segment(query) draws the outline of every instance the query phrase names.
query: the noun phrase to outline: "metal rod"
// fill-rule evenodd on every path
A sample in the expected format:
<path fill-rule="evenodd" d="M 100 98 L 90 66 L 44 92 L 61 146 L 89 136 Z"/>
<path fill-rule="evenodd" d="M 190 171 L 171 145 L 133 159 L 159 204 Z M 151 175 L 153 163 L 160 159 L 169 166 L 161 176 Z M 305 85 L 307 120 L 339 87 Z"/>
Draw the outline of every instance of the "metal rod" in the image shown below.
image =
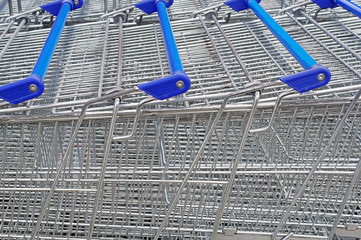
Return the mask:
<path fill-rule="evenodd" d="M 286 91 L 280 94 L 277 99 L 275 103 L 275 105 L 273 109 L 271 117 L 267 126 L 255 129 L 250 129 L 249 132 L 252 133 L 258 133 L 266 131 L 271 127 L 274 121 L 277 110 L 281 104 L 281 100 L 285 97 L 294 93 L 296 92 L 292 90 L 289 91 Z"/>
<path fill-rule="evenodd" d="M 123 49 L 123 20 L 122 16 L 119 16 L 118 21 L 119 28 L 118 43 L 118 59 L 117 74 L 116 89 L 120 90 L 121 89 L 122 81 L 122 69 L 123 61 L 122 57 Z"/>
<path fill-rule="evenodd" d="M 209 32 L 209 31 L 202 17 L 203 16 L 199 16 L 199 18 L 206 33 L 208 37 L 211 42 L 214 49 L 217 55 L 217 56 L 221 63 L 224 70 L 225 70 L 226 74 L 230 81 L 232 85 L 235 90 L 239 90 L 238 89 L 231 74 L 228 69 L 217 47 L 213 39 L 213 38 Z M 228 41 L 230 40 L 227 37 Z M 238 57 L 239 57 L 237 53 L 236 53 Z M 241 60 L 242 65 L 243 65 L 242 61 Z M 246 77 L 248 78 L 247 74 Z M 240 66 L 242 67 L 244 66 Z M 234 48 L 233 49 L 234 51 Z M 238 59 L 237 60 L 238 62 Z"/>
<path fill-rule="evenodd" d="M 130 89 L 125 91 L 121 91 L 97 98 L 86 103 L 83 107 L 77 123 L 73 131 L 73 134 L 69 142 L 69 144 L 63 157 L 53 182 L 47 198 L 44 204 L 36 222 L 36 225 L 33 230 L 31 235 L 31 239 L 34 240 L 40 228 L 43 219 L 52 199 L 52 195 L 53 195 L 56 189 L 57 184 L 59 181 L 60 177 L 72 150 L 79 130 L 83 120 L 84 120 L 86 112 L 89 107 L 90 106 L 95 103 L 104 101 L 113 98 L 118 97 L 138 91 L 138 89 Z"/>
<path fill-rule="evenodd" d="M 120 103 L 120 99 L 116 98 L 114 102 L 114 108 L 112 117 L 109 129 L 107 141 L 105 143 L 105 149 L 104 156 L 102 162 L 101 170 L 97 187 L 97 192 L 95 200 L 93 206 L 92 216 L 90 221 L 90 225 L 88 235 L 88 240 L 92 239 L 92 235 L 96 218 L 100 200 L 101 197 L 103 192 L 104 181 L 105 173 L 108 161 L 109 154 L 112 147 L 113 134 L 115 127 L 117 117 Z"/>
<path fill-rule="evenodd" d="M 6 28 L 2 33 L 0 36 L 0 42 L 3 38 L 8 32 L 12 26 L 14 24 L 15 20 L 11 20 L 11 21 Z"/>
<path fill-rule="evenodd" d="M 330 139 L 313 166 L 303 183 L 293 200 L 289 207 L 287 209 L 285 213 L 282 217 L 275 231 L 272 235 L 272 240 L 276 238 L 278 233 L 285 223 L 290 214 L 292 209 L 295 205 L 304 192 L 306 188 L 308 183 L 317 169 L 321 161 L 326 157 L 327 153 L 327 152 L 331 146 L 333 141 L 335 140 L 339 133 L 342 129 L 343 125 L 351 112 L 353 108 L 357 103 L 357 102 L 361 95 L 361 90 L 359 90 L 357 94 L 355 96 L 346 112 L 343 117 L 337 125 L 337 126 Z"/>
<path fill-rule="evenodd" d="M 100 73 L 100 77 L 98 85 L 98 97 L 100 97 L 102 96 L 102 92 L 104 79 L 104 75 L 107 56 L 107 47 L 109 32 L 110 19 L 109 17 L 106 23 L 106 27 L 104 37 L 104 41 L 102 55 L 101 66 Z"/>
<path fill-rule="evenodd" d="M 361 61 L 361 56 L 356 52 L 349 47 L 339 39 L 330 32 L 327 30 L 312 18 L 305 13 L 304 11 L 300 11 L 301 15 L 305 17 L 306 19 L 312 23 L 318 28 L 321 30 L 342 47 L 350 53 L 357 59 L 360 61 Z"/>
<path fill-rule="evenodd" d="M 250 88 L 244 89 L 229 95 L 225 98 L 217 113 L 217 114 L 213 120 L 212 124 L 207 132 L 207 133 L 203 140 L 202 144 L 199 149 L 186 174 L 184 177 L 183 181 L 174 197 L 174 199 L 169 207 L 167 212 L 154 238 L 156 240 L 158 240 L 161 234 L 167 223 L 167 222 L 181 195 L 185 186 L 188 182 L 191 175 L 202 155 L 205 148 L 208 144 L 209 139 L 210 139 L 217 124 L 226 106 L 230 99 L 241 94 L 244 94 L 255 91 L 256 87 L 252 87 Z"/>
<path fill-rule="evenodd" d="M 8 0 L 9 14 L 10 16 L 14 15 L 13 8 L 12 0 Z"/>
<path fill-rule="evenodd" d="M 18 10 L 19 14 L 20 13 L 22 12 L 22 7 L 21 0 L 17 0 Z"/>
<path fill-rule="evenodd" d="M 353 67 L 346 63 L 343 59 L 338 56 L 328 47 L 324 44 L 317 38 L 308 30 L 295 18 L 290 14 L 289 13 L 285 13 L 299 26 L 310 36 L 319 44 L 334 57 L 338 60 L 345 66 L 349 69 L 356 75 L 361 79 L 361 74 L 356 71 Z"/>
<path fill-rule="evenodd" d="M 360 178 L 361 168 L 361 161 L 358 161 L 357 167 L 355 170 L 354 174 L 350 183 L 348 187 L 342 202 L 338 209 L 338 212 L 333 224 L 333 226 L 331 230 L 329 235 L 329 239 L 333 239 L 333 237 L 334 235 L 339 222 L 343 214 L 346 204 L 349 199 L 354 188 L 356 184 L 356 182 L 358 182 Z"/>
<path fill-rule="evenodd" d="M 3 48 L 0 53 L 0 60 L 2 59 L 5 54 L 7 50 L 10 46 L 13 41 L 24 25 L 26 24 L 27 20 L 24 18 L 19 24 L 14 32 L 9 39 L 6 44 Z M 3 34 L 8 31 L 8 29 L 6 29 Z M 0 38 L 1 39 L 3 35 Z M 9 25 L 10 27 L 10 24 Z"/>
<path fill-rule="evenodd" d="M 255 92 L 255 94 L 251 111 L 250 111 L 248 119 L 244 128 L 242 139 L 240 144 L 238 150 L 234 163 L 230 177 L 227 185 L 222 196 L 221 201 L 218 206 L 218 208 L 216 216 L 213 227 L 212 235 L 210 239 L 211 240 L 215 240 L 217 236 L 218 228 L 223 217 L 223 215 L 225 208 L 226 203 L 233 188 L 234 183 L 239 164 L 241 159 L 243 155 L 243 151 L 247 140 L 247 138 L 250 133 L 251 124 L 255 113 L 256 111 L 258 102 L 260 98 L 261 94 L 260 92 Z"/>
<path fill-rule="evenodd" d="M 217 27 L 221 33 L 224 39 L 231 50 L 237 61 L 241 67 L 248 81 L 251 82 L 253 81 L 252 77 L 247 69 L 245 65 L 238 54 L 236 50 L 233 46 L 231 42 L 228 37 L 224 31 L 222 27 L 219 23 L 215 15 L 216 14 L 211 13 L 212 17 L 213 20 Z"/>

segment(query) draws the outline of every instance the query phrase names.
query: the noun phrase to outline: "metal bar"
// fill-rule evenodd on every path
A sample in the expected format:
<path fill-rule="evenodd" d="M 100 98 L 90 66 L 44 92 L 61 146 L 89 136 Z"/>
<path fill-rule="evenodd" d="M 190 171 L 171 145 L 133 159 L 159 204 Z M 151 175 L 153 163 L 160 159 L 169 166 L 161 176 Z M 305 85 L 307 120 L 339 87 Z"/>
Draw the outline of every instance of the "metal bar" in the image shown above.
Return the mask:
<path fill-rule="evenodd" d="M 102 56 L 101 66 L 100 73 L 100 77 L 98 85 L 98 97 L 100 97 L 102 96 L 102 92 L 103 86 L 104 76 L 106 61 L 107 51 L 107 47 L 109 31 L 110 20 L 109 17 L 106 23 L 106 28 L 104 38 L 104 42 Z"/>
<path fill-rule="evenodd" d="M 231 83 L 235 90 L 239 90 L 238 89 L 235 83 L 233 78 L 232 78 L 231 74 L 228 69 L 218 49 L 213 39 L 213 38 L 209 32 L 209 31 L 202 17 L 203 16 L 199 16 L 199 18 L 206 33 L 209 38 L 216 53 L 218 58 L 220 61 L 224 70 L 225 70 L 227 76 L 231 82 Z M 232 52 L 234 50 L 235 52 L 234 47 L 232 51 L 232 48 L 231 47 Z M 230 40 L 227 37 L 228 41 Z M 243 63 L 241 62 L 242 63 L 242 67 L 243 67 Z M 247 78 L 249 77 L 246 74 Z M 239 57 L 237 53 L 236 53 L 238 57 Z M 238 59 L 237 60 L 238 62 Z"/>
<path fill-rule="evenodd" d="M 104 181 L 106 168 L 107 166 L 109 154 L 112 147 L 113 134 L 115 127 L 120 103 L 120 99 L 116 98 L 114 102 L 114 109 L 109 128 L 108 137 L 105 143 L 105 150 L 101 168 L 101 171 L 99 177 L 99 181 L 97 187 L 97 192 L 95 200 L 93 206 L 92 216 L 90 221 L 90 225 L 88 234 L 88 238 L 89 240 L 93 238 L 92 236 L 95 222 L 99 205 L 99 202 L 103 192 Z"/>
<path fill-rule="evenodd" d="M 17 0 L 18 10 L 19 14 L 20 13 L 22 12 L 22 7 L 21 0 Z"/>
<path fill-rule="evenodd" d="M 233 187 L 236 175 L 238 169 L 239 163 L 243 155 L 243 151 L 247 140 L 247 138 L 250 133 L 251 124 L 255 113 L 256 111 L 258 102 L 260 98 L 261 94 L 260 92 L 255 92 L 255 94 L 251 110 L 245 126 L 244 129 L 242 139 L 238 149 L 237 155 L 235 160 L 233 166 L 228 183 L 224 192 L 222 196 L 221 201 L 218 206 L 218 209 L 215 220 L 213 224 L 213 229 L 212 233 L 211 240 L 215 240 L 217 236 L 218 228 L 223 217 L 223 215 L 225 208 L 226 203 L 228 200 Z"/>
<path fill-rule="evenodd" d="M 33 230 L 31 235 L 31 239 L 34 240 L 39 230 L 44 216 L 50 204 L 52 199 L 52 195 L 53 195 L 56 189 L 58 183 L 62 174 L 62 172 L 66 165 L 66 163 L 71 152 L 77 136 L 77 134 L 80 128 L 81 124 L 85 117 L 87 110 L 92 104 L 114 98 L 118 97 L 138 91 L 138 89 L 128 89 L 130 90 L 122 91 L 118 92 L 101 97 L 87 102 L 82 109 L 79 119 L 73 131 L 73 133 L 68 146 L 60 164 L 57 172 L 48 194 L 48 196 L 44 204 L 36 222 L 36 225 Z"/>
<path fill-rule="evenodd" d="M 334 239 L 333 238 L 339 222 L 343 214 L 346 204 L 350 197 L 353 189 L 358 181 L 359 181 L 361 172 L 361 161 L 358 161 L 357 167 L 355 170 L 354 174 L 350 183 L 345 194 L 342 202 L 338 209 L 337 215 L 335 219 L 331 230 L 329 236 L 330 239 Z"/>
<path fill-rule="evenodd" d="M 361 61 L 361 56 L 356 52 L 349 47 L 339 39 L 317 22 L 307 14 L 303 11 L 300 11 L 301 15 L 305 17 L 306 19 L 312 23 L 318 28 L 321 30 L 342 47 L 354 56 L 357 60 Z"/>
<path fill-rule="evenodd" d="M 290 215 L 292 208 L 294 207 L 298 200 L 304 192 L 306 188 L 308 183 L 317 169 L 322 160 L 326 157 L 328 149 L 331 147 L 332 143 L 337 137 L 339 133 L 342 129 L 343 125 L 351 112 L 353 108 L 357 103 L 361 95 L 361 90 L 359 90 L 357 94 L 356 94 L 349 107 L 337 125 L 337 126 L 329 140 L 327 144 L 314 164 L 299 190 L 295 196 L 292 202 L 281 219 L 275 231 L 272 236 L 272 240 L 276 239 L 278 233 L 285 223 L 287 219 Z"/>
<path fill-rule="evenodd" d="M 258 133 L 266 131 L 271 127 L 273 123 L 275 118 L 276 112 L 281 104 L 281 100 L 285 97 L 294 93 L 294 91 L 292 90 L 290 91 L 286 91 L 280 94 L 277 99 L 275 103 L 274 109 L 273 109 L 271 117 L 267 126 L 258 128 L 256 129 L 251 129 L 250 128 L 249 133 Z"/>
<path fill-rule="evenodd" d="M 9 39 L 6 44 L 3 48 L 0 53 L 0 60 L 2 59 L 5 54 L 7 50 L 10 46 L 13 41 L 24 25 L 25 25 L 27 21 L 25 18 L 21 20 L 21 21 L 14 32 Z M 8 27 L 4 32 L 3 34 L 9 30 Z M 9 23 L 9 29 L 10 27 L 11 23 L 10 25 Z M 3 35 L 0 38 L 1 39 Z"/>
<path fill-rule="evenodd" d="M 253 80 L 250 74 L 245 65 L 238 54 L 236 50 L 233 46 L 231 42 L 227 36 L 223 29 L 219 23 L 214 13 L 211 13 L 212 17 L 213 20 L 217 27 L 221 33 L 226 42 L 231 50 L 237 61 L 241 67 L 246 77 L 249 82 L 252 82 Z"/>
<path fill-rule="evenodd" d="M 116 89 L 120 90 L 121 88 L 122 82 L 122 78 L 123 58 L 122 54 L 123 52 L 123 20 L 122 16 L 119 16 L 118 21 L 119 28 L 118 45 L 118 59 L 117 74 Z"/>
<path fill-rule="evenodd" d="M 244 89 L 236 92 L 229 95 L 225 98 L 216 115 L 206 135 L 203 139 L 202 143 L 193 161 L 184 177 L 183 181 L 174 197 L 174 199 L 169 207 L 165 216 L 154 238 L 155 239 L 159 239 L 160 235 L 167 224 L 167 222 L 173 210 L 176 206 L 179 199 L 183 191 L 185 186 L 188 182 L 192 173 L 201 157 L 205 148 L 208 144 L 209 139 L 210 139 L 217 124 L 226 106 L 230 99 L 236 96 L 247 93 L 256 91 L 257 87 L 249 87 L 251 88 Z"/>
<path fill-rule="evenodd" d="M 3 38 L 8 32 L 12 26 L 14 24 L 15 20 L 12 20 L 8 25 L 5 30 L 4 30 L 0 36 L 0 42 Z"/>
<path fill-rule="evenodd" d="M 349 69 L 356 75 L 361 79 L 361 74 L 356 71 L 352 66 L 346 63 L 343 59 L 338 56 L 328 47 L 324 44 L 317 38 L 308 30 L 294 17 L 291 14 L 287 13 L 286 14 L 299 26 L 310 36 L 319 44 L 326 50 L 334 57 L 338 60 L 346 67 Z"/>
<path fill-rule="evenodd" d="M 8 0 L 9 14 L 10 16 L 14 15 L 13 8 L 12 0 Z"/>

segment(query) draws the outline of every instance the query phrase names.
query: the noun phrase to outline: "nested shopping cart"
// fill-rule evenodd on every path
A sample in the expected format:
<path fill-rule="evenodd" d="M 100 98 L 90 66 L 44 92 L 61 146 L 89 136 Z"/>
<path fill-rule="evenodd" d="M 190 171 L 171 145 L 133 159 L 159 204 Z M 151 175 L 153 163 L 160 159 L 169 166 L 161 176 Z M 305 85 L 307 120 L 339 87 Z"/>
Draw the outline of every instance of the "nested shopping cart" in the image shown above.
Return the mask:
<path fill-rule="evenodd" d="M 332 72 L 332 80 L 321 88 L 302 94 L 298 93 L 278 79 L 305 71 L 303 67 L 260 20 L 245 20 L 242 13 L 229 16 L 223 6 L 218 12 L 213 9 L 199 9 L 189 18 L 171 22 L 184 70 L 192 81 L 192 87 L 181 95 L 162 101 L 134 89 L 137 85 L 171 76 L 173 60 L 168 60 L 160 25 L 136 22 L 126 16 L 127 12 L 115 11 L 96 22 L 85 22 L 65 27 L 44 80 L 44 94 L 17 105 L 1 102 L 0 135 L 1 146 L 0 181 L 0 237 L 4 239 L 155 239 L 319 239 L 324 239 L 360 236 L 360 120 L 360 95 L 361 79 L 358 43 L 360 19 L 354 17 L 316 22 L 335 35 L 345 46 L 328 35 L 308 18 L 314 12 L 288 13 L 274 18 L 317 62 Z M 17 33 L 0 62 L 0 67 L 5 74 L 0 76 L 2 83 L 10 83 L 27 77 L 35 64 L 50 30 L 46 28 Z M 10 30 L 0 42 L 1 49 L 13 35 Z"/>

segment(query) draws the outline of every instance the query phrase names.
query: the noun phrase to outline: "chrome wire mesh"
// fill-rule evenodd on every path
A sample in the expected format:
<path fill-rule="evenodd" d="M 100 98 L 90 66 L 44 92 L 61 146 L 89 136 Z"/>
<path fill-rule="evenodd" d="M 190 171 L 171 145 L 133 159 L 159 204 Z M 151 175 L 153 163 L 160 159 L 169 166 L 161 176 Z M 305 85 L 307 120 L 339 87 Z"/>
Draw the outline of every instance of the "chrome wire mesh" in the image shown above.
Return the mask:
<path fill-rule="evenodd" d="M 88 120 L 82 124 L 51 202 L 42 221 L 38 237 L 45 239 L 82 239 L 88 236 L 100 172 L 105 171 L 102 196 L 96 216 L 92 238 L 111 239 L 117 238 L 146 239 L 154 236 L 175 194 L 199 148 L 214 118 L 214 113 L 191 113 L 179 116 L 178 111 L 158 112 L 158 117 L 151 116 L 154 110 L 145 111 L 134 138 L 122 143 L 112 142 L 107 166 L 103 170 L 104 149 L 109 133 L 109 118 Z M 227 203 L 220 228 L 233 228 L 240 232 L 273 232 L 283 213 L 322 150 L 349 104 L 296 104 L 285 100 L 270 131 L 249 136 L 243 150 L 232 193 Z M 25 238 L 30 236 L 66 148 L 76 121 L 59 121 L 55 120 L 39 120 L 25 123 L 21 120 L 2 123 L 0 132 L 3 146 L 0 151 L 2 157 L 0 190 L 1 194 L 2 218 L 0 228 L 3 237 Z M 249 110 L 231 111 L 223 114 L 204 150 L 201 158 L 173 212 L 162 235 L 165 238 L 208 239 L 211 233 L 217 207 L 230 174 L 240 141 L 244 134 L 244 126 Z M 319 237 L 325 239 L 359 160 L 360 117 L 357 105 L 314 175 L 309 186 L 282 231 L 290 231 L 298 235 Z M 359 190 L 355 189 L 340 225 L 350 221 L 359 223 Z M 269 118 L 273 108 L 260 107 L 254 117 L 252 128 L 261 127 Z M 116 135 L 124 134 L 132 124 L 133 118 L 119 117 L 116 126 Z"/>
<path fill-rule="evenodd" d="M 135 93 L 117 100 L 111 99 L 90 107 L 77 130 L 80 112 L 85 103 L 113 92 L 118 86 L 125 90 L 169 74 L 167 58 L 159 24 L 155 15 L 141 17 L 140 10 L 133 10 L 123 23 L 106 15 L 130 3 L 117 1 L 85 1 L 83 12 L 73 13 L 69 25 L 65 27 L 45 80 L 45 92 L 41 97 L 16 106 L 0 102 L 0 239 L 153 239 L 158 233 L 161 239 L 272 239 L 272 234 L 277 233 L 276 239 L 330 239 L 332 231 L 336 233 L 335 239 L 351 236 L 349 225 L 361 226 L 359 165 L 361 153 L 360 138 L 360 104 L 357 100 L 361 84 L 360 43 L 360 20 L 339 9 L 321 11 L 313 22 L 306 16 L 315 16 L 316 5 L 310 3 L 301 15 L 287 11 L 278 16 L 279 10 L 300 2 L 294 1 L 262 1 L 262 5 L 282 26 L 317 62 L 330 69 L 333 75 L 331 82 L 326 86 L 306 94 L 293 94 L 282 99 L 279 108 L 276 100 L 290 90 L 278 78 L 303 70 L 300 66 L 264 25 L 249 12 L 227 15 L 230 10 L 223 6 L 214 20 L 200 10 L 219 4 L 213 1 L 183 1 L 176 1 L 169 11 L 173 30 L 185 71 L 192 80 L 192 88 L 185 94 L 167 101 L 158 101 L 144 107 L 133 138 L 122 141 L 113 141 L 110 137 L 129 134 L 133 126 L 138 104 L 148 96 L 141 93 Z M 0 62 L 0 82 L 6 83 L 24 78 L 30 73 L 49 30 L 46 20 L 43 25 L 30 24 L 16 35 Z M 0 40 L 0 49 L 4 49 L 17 26 L 16 22 Z M 229 95 L 252 87 L 256 89 L 234 98 L 222 109 L 221 105 Z M 240 69 L 239 58 L 246 67 L 253 81 Z M 0 4 L 0 14 L 8 16 L 7 7 Z M 269 129 L 257 133 L 251 131 L 271 124 Z M 40 5 L 34 0 L 28 8 L 23 7 L 24 11 Z M 0 31 L 9 27 L 7 22 L 0 25 Z M 228 196 L 225 189 L 231 185 L 231 191 Z M 120 107 L 113 104 L 121 100 Z M 220 209 L 224 210 L 217 221 Z M 255 101 L 257 93 L 262 97 Z M 232 180 L 233 170 L 237 176 Z M 304 188 L 303 194 L 296 196 Z"/>
<path fill-rule="evenodd" d="M 73 111 L 91 98 L 103 95 L 115 88 L 117 72 L 121 70 L 121 85 L 126 89 L 134 87 L 138 84 L 168 75 L 168 66 L 159 24 L 119 28 L 119 23 L 101 22 L 66 26 L 45 80 L 46 90 L 42 97 L 15 107 L 3 102 L 0 111 L 4 113 L 8 112 L 32 110 L 38 114 L 37 108 L 48 108 L 51 112 L 66 111 Z M 207 99 L 194 101 L 194 104 L 212 104 L 212 95 L 232 92 L 243 87 L 248 82 L 233 54 L 213 21 L 206 21 L 197 17 L 191 20 L 172 21 L 175 36 L 185 70 L 192 80 L 192 88 L 183 96 Z M 265 27 L 257 20 L 248 22 L 222 23 L 222 28 L 232 43 L 254 80 L 265 83 L 276 83 L 275 88 L 262 94 L 271 98 L 277 96 L 287 87 L 279 81 L 279 77 L 303 70 L 296 61 Z M 317 91 L 317 97 L 350 97 L 356 92 L 360 83 L 359 61 L 321 31 L 311 24 L 307 24 L 302 18 L 296 18 L 290 14 L 275 18 L 319 63 L 331 69 L 333 74 L 333 79 L 327 86 Z M 0 76 L 3 83 L 11 82 L 23 78 L 30 72 L 49 29 L 20 32 L 15 38 L 1 61 L 0 66 L 6 74 Z M 338 35 L 355 35 L 345 42 L 359 52 L 357 45 L 361 41 L 357 34 L 357 27 L 360 23 L 360 19 L 352 18 L 338 23 Z M 117 63 L 119 47 L 118 41 L 120 29 L 122 33 L 122 66 L 120 70 Z M 12 35 L 8 33 L 0 42 L 0 46 L 4 46 Z M 128 100 L 137 103 L 145 95 L 136 95 Z M 341 23 L 349 26 L 342 29 Z M 335 26 L 330 23 L 330 30 Z M 348 29 L 355 29 L 352 34 Z"/>

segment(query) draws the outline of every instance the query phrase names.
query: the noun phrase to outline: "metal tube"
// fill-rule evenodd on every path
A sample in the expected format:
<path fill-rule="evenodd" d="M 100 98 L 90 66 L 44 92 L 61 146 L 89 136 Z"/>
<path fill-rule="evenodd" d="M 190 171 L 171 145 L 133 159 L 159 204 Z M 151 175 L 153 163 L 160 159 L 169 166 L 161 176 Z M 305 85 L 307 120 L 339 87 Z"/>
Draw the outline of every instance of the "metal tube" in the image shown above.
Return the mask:
<path fill-rule="evenodd" d="M 305 69 L 309 69 L 318 64 L 298 43 L 268 14 L 255 0 L 249 0 L 248 5 L 258 17 L 278 39 L 284 46 L 295 58 L 301 65 Z"/>
<path fill-rule="evenodd" d="M 72 150 L 77 136 L 77 134 L 85 117 L 87 110 L 91 105 L 95 103 L 104 101 L 109 99 L 118 97 L 138 91 L 137 89 L 130 89 L 128 90 L 122 91 L 103 96 L 87 102 L 83 107 L 80 115 L 78 121 L 74 130 L 68 146 L 59 166 L 56 175 L 52 184 L 46 200 L 44 204 L 36 222 L 36 225 L 33 230 L 31 235 L 31 239 L 34 240 L 39 230 L 44 216 L 50 204 L 58 183 L 62 174 L 64 168 Z"/>
<path fill-rule="evenodd" d="M 336 139 L 343 127 L 343 125 L 351 112 L 353 108 L 357 103 L 361 95 L 361 90 L 359 90 L 350 105 L 340 122 L 339 122 L 328 143 L 316 161 L 313 166 L 296 195 L 286 211 L 272 236 L 272 240 L 276 239 L 277 235 L 285 223 L 287 219 L 290 215 L 292 209 L 295 205 L 304 192 L 306 188 L 308 183 L 314 174 L 322 160 L 326 157 L 327 153 L 333 142 Z"/>
<path fill-rule="evenodd" d="M 122 81 L 122 67 L 123 63 L 122 59 L 123 43 L 123 19 L 121 15 L 118 19 L 119 28 L 118 45 L 118 59 L 117 76 L 116 89 L 121 89 Z"/>
<path fill-rule="evenodd" d="M 239 55 L 229 39 L 221 26 L 218 21 L 215 15 L 213 14 L 212 13 L 212 18 L 217 27 L 221 33 L 224 39 L 231 50 L 237 61 L 241 67 L 248 81 L 252 82 L 253 80 L 250 74 L 245 65 L 241 59 Z"/>
<path fill-rule="evenodd" d="M 0 36 L 0 42 L 3 38 L 8 32 L 14 23 L 16 21 L 12 20 L 11 21 L 6 28 L 2 33 Z"/>
<path fill-rule="evenodd" d="M 20 23 L 13 34 L 11 36 L 6 44 L 2 50 L 1 49 L 0 56 L 0 61 L 2 58 L 5 54 L 7 50 L 10 46 L 13 41 L 22 28 L 26 23 L 27 20 L 24 17 Z M 9 24 L 10 27 L 13 24 Z M 6 29 L 7 31 L 9 30 L 7 29 Z"/>
<path fill-rule="evenodd" d="M 19 14 L 20 13 L 22 12 L 22 7 L 21 0 L 17 0 L 18 10 Z"/>
<path fill-rule="evenodd" d="M 349 47 L 334 35 L 318 23 L 312 18 L 305 13 L 304 11 L 300 11 L 300 12 L 304 17 L 318 28 L 321 30 L 342 47 L 354 56 L 357 60 L 361 61 L 361 56 L 356 52 Z"/>
<path fill-rule="evenodd" d="M 166 47 L 167 54 L 171 72 L 173 73 L 177 71 L 183 71 L 183 68 L 179 54 L 174 37 L 167 12 L 165 3 L 162 1 L 158 1 L 156 4 L 158 14 L 163 35 L 165 47 Z"/>
<path fill-rule="evenodd" d="M 258 87 L 249 87 L 251 88 L 244 89 L 229 95 L 225 98 L 216 115 L 206 135 L 203 140 L 202 144 L 197 153 L 183 180 L 182 184 L 180 185 L 178 190 L 175 196 L 173 201 L 169 207 L 167 212 L 154 238 L 155 240 L 159 238 L 163 230 L 168 222 L 167 222 L 173 210 L 176 206 L 185 186 L 188 182 L 190 178 L 192 173 L 196 166 L 202 155 L 204 150 L 208 144 L 209 139 L 210 139 L 217 124 L 227 104 L 233 97 L 252 92 L 262 89 Z"/>
<path fill-rule="evenodd" d="M 92 216 L 90 222 L 90 228 L 88 234 L 88 239 L 92 239 L 92 235 L 99 205 L 100 199 L 102 196 L 104 183 L 105 173 L 108 161 L 109 154 L 112 146 L 113 134 L 115 127 L 120 103 L 120 99 L 116 98 L 114 102 L 114 106 L 113 115 L 111 121 L 107 140 L 105 144 L 106 148 L 104 154 L 101 170 L 99 178 L 99 182 L 97 188 L 97 192 L 93 207 Z"/>
<path fill-rule="evenodd" d="M 349 186 L 346 192 L 343 200 L 340 206 L 339 207 L 337 215 L 334 222 L 333 226 L 329 235 L 329 238 L 332 239 L 334 235 L 338 224 L 343 214 L 346 204 L 349 199 L 354 188 L 356 184 L 356 182 L 358 182 L 360 178 L 361 168 L 361 161 L 359 161 L 357 165 L 357 167 L 355 171 Z"/>
<path fill-rule="evenodd" d="M 218 207 L 216 218 L 214 222 L 212 234 L 210 240 L 215 240 L 217 236 L 217 233 L 219 225 L 223 216 L 224 210 L 230 194 L 233 188 L 234 183 L 238 168 L 241 159 L 243 155 L 243 151 L 247 140 L 248 135 L 250 134 L 250 130 L 252 121 L 257 108 L 257 105 L 261 95 L 260 92 L 255 92 L 255 94 L 251 111 L 250 111 L 248 120 L 247 120 L 245 128 L 244 127 L 244 132 L 237 154 L 228 183 L 225 190 L 220 203 Z"/>
<path fill-rule="evenodd" d="M 13 7 L 12 0 L 8 0 L 9 14 L 10 15 L 12 16 L 14 14 L 13 11 Z"/>
<path fill-rule="evenodd" d="M 209 38 L 214 49 L 217 55 L 218 59 L 219 59 L 226 74 L 235 90 L 239 90 L 238 89 L 233 78 L 226 65 L 215 43 L 204 21 L 200 15 L 199 18 L 206 33 Z M 238 54 L 236 52 L 234 53 L 237 59 L 237 60 L 240 64 L 244 64 L 243 63 L 238 61 L 239 59 L 240 61 Z M 235 51 L 235 49 L 230 47 L 232 51 Z M 249 74 L 248 76 L 246 72 L 245 71 L 247 79 L 248 78 Z M 224 39 L 229 41 L 228 37 L 227 39 L 226 38 Z M 241 65 L 242 69 L 244 67 Z M 216 25 L 218 22 L 217 20 Z M 245 69 L 244 69 L 244 70 L 248 71 Z M 224 36 L 226 36 L 225 34 Z M 238 59 L 237 57 L 238 56 Z"/>

